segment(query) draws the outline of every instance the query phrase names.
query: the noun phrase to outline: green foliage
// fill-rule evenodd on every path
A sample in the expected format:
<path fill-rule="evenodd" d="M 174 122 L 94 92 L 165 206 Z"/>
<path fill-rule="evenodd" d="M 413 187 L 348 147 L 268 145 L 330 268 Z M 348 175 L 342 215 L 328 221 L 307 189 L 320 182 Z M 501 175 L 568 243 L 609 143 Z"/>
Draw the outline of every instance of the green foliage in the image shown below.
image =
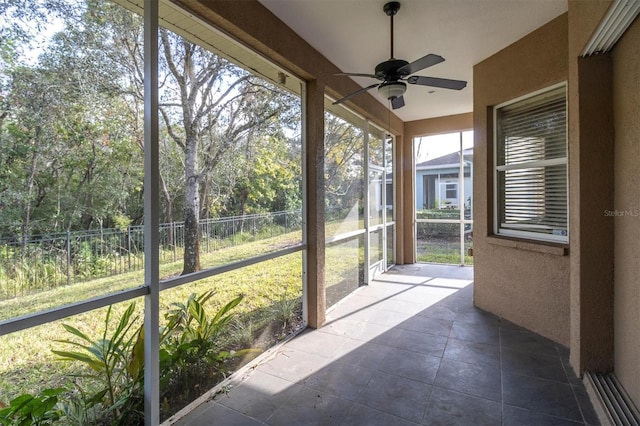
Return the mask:
<path fill-rule="evenodd" d="M 208 291 L 199 295 L 191 294 L 185 303 L 176 302 L 172 303 L 172 309 L 164 316 L 168 323 L 163 331 L 164 341 L 160 353 L 161 387 L 164 396 L 170 394 L 176 389 L 183 389 L 188 393 L 205 378 L 210 378 L 216 375 L 224 375 L 226 371 L 225 362 L 237 354 L 222 349 L 218 339 L 223 331 L 233 319 L 233 310 L 243 299 L 242 294 L 224 305 L 213 317 L 207 315 L 204 305 L 216 292 Z"/>
<path fill-rule="evenodd" d="M 248 333 L 256 336 L 262 331 L 258 347 L 263 348 L 273 343 L 273 338 L 278 330 L 274 328 L 263 328 L 271 319 L 268 313 L 273 300 L 279 298 L 283 288 L 288 286 L 288 297 L 301 295 L 301 256 L 297 253 L 199 281 L 190 285 L 173 288 L 162 293 L 163 311 L 176 307 L 168 305 L 173 301 L 185 302 L 191 293 L 201 294 L 215 287 L 217 293 L 205 305 L 208 318 L 212 318 L 221 306 L 241 293 L 245 295 L 242 302 L 233 309 L 233 319 L 222 329 L 218 338 L 216 351 L 227 352 L 229 356 L 221 363 L 222 373 L 234 368 L 255 353 L 239 349 L 249 347 L 250 343 L 228 345 L 235 321 L 246 323 L 252 318 Z M 3 337 L 0 347 L 0 391 L 7 400 L 25 392 L 33 392 L 43 386 L 56 387 L 65 384 L 70 377 L 89 368 L 77 361 L 62 364 L 55 362 L 57 356 L 50 351 L 51 337 L 62 339 L 59 332 L 63 330 L 58 323 L 52 323 Z M 71 286 L 0 302 L 0 313 L 6 318 L 32 312 L 34 308 L 42 309 L 102 295 L 105 288 L 115 291 L 136 286 L 142 279 L 142 271 L 112 278 L 95 280 Z M 162 395 L 167 397 L 172 409 L 179 409 L 216 384 L 222 375 L 204 363 L 201 368 L 194 364 L 184 367 L 186 381 L 181 381 L 176 368 L 161 369 Z M 90 378 L 78 377 L 72 392 L 60 403 L 66 417 L 64 423 L 87 424 L 86 418 L 95 422 L 104 417 L 103 408 L 91 403 L 89 396 L 94 394 L 96 386 Z M 95 340 L 101 337 L 107 308 L 71 317 L 68 322 Z M 243 258 L 253 255 L 263 248 L 261 242 L 242 247 L 215 252 L 206 258 L 207 265 L 218 265 L 228 263 L 239 255 Z M 109 330 L 114 329 L 122 314 L 128 306 L 129 302 L 113 305 Z M 170 276 L 180 271 L 178 263 L 162 265 L 161 276 Z M 54 349 L 77 350 L 56 344 Z M 162 320 L 164 336 L 167 332 L 167 320 Z M 164 416 L 170 413 L 164 404 L 161 409 Z M 180 334 L 176 331 L 171 337 L 178 340 Z M 167 349 L 167 342 L 163 340 L 162 349 Z"/>
<path fill-rule="evenodd" d="M 287 298 L 286 290 L 278 299 L 274 300 L 270 308 L 270 312 L 274 319 L 281 324 L 284 329 L 289 325 L 295 317 L 301 303 L 300 299 L 296 297 L 291 298 Z"/>
<path fill-rule="evenodd" d="M 219 310 L 213 318 L 208 318 L 203 305 L 216 294 L 212 290 L 199 295 L 191 294 L 185 304 L 177 302 L 172 303 L 173 309 L 168 312 L 166 316 L 168 323 L 167 328 L 180 332 L 180 343 L 195 341 L 202 342 L 215 339 L 223 328 L 230 322 L 233 317 L 231 310 L 241 302 L 244 296 L 241 295 L 229 302 Z"/>
<path fill-rule="evenodd" d="M 139 348 L 137 344 L 142 339 L 141 328 L 133 332 L 137 319 L 134 315 L 135 304 L 131 303 L 113 329 L 111 322 L 112 307 L 108 308 L 104 324 L 104 330 L 100 339 L 94 340 L 78 329 L 68 324 L 62 324 L 66 331 L 79 340 L 56 340 L 76 350 L 52 350 L 55 354 L 59 356 L 61 360 L 82 362 L 88 368 L 88 372 L 78 375 L 85 379 L 89 379 L 92 392 L 86 395 L 84 402 L 88 407 L 99 406 L 105 417 L 115 419 L 124 424 L 142 415 L 144 411 L 142 404 L 142 370 L 139 358 Z"/>
<path fill-rule="evenodd" d="M 38 396 L 26 394 L 21 395 L 11 401 L 8 407 L 0 409 L 0 424 L 5 425 L 13 425 L 26 426 L 35 425 L 42 426 L 55 424 L 61 417 L 61 410 L 56 407 L 59 395 L 67 391 L 63 388 L 44 389 Z"/>
<path fill-rule="evenodd" d="M 136 325 L 135 304 L 131 303 L 115 323 L 112 314 L 112 306 L 108 308 L 101 337 L 97 340 L 69 324 L 63 324 L 64 329 L 75 339 L 56 340 L 70 347 L 70 350 L 52 350 L 61 360 L 83 363 L 87 372 L 77 374 L 76 393 L 61 404 L 61 411 L 72 424 L 100 423 L 105 422 L 124 425 L 139 423 L 143 415 L 144 342 L 144 328 Z M 206 313 L 205 304 L 214 296 L 214 292 L 208 291 L 199 295 L 191 294 L 185 303 L 172 303 L 173 308 L 166 314 L 167 324 L 160 331 L 160 345 L 161 379 L 163 396 L 174 395 L 175 391 L 189 393 L 201 382 L 206 385 L 212 380 L 226 372 L 225 361 L 243 352 L 234 353 L 222 349 L 219 338 L 234 316 L 232 310 L 242 301 L 243 296 L 236 297 L 211 316 Z"/>
<path fill-rule="evenodd" d="M 329 112 L 325 112 L 325 150 L 324 154 L 325 160 L 324 166 L 325 182 L 325 197 L 329 213 L 334 212 L 339 216 L 343 217 L 339 212 L 347 212 L 355 205 L 364 206 L 364 200 L 365 182 L 364 169 L 364 137 L 362 129 Z"/>
<path fill-rule="evenodd" d="M 99 252 L 99 248 L 101 245 L 101 241 L 84 241 L 79 244 L 78 250 L 73 254 L 74 274 L 84 279 L 102 276 L 106 274 L 109 269 L 111 262 L 111 254 L 104 255 Z"/>
<path fill-rule="evenodd" d="M 126 231 L 129 225 L 131 225 L 132 221 L 130 218 L 125 215 L 121 214 L 114 214 L 112 219 L 114 224 L 114 227 L 120 230 L 125 231 Z"/>
<path fill-rule="evenodd" d="M 230 324 L 228 334 L 233 344 L 240 347 L 248 347 L 252 346 L 259 325 L 257 319 L 253 318 L 249 318 L 243 319 L 239 318 L 235 318 Z"/>
<path fill-rule="evenodd" d="M 460 232 L 460 225 L 457 223 L 427 223 L 423 222 L 417 224 L 417 239 L 432 238 L 459 238 Z M 460 211 L 455 209 L 432 209 L 430 210 L 424 210 L 417 212 L 417 219 L 442 219 L 459 220 L 460 216 Z"/>

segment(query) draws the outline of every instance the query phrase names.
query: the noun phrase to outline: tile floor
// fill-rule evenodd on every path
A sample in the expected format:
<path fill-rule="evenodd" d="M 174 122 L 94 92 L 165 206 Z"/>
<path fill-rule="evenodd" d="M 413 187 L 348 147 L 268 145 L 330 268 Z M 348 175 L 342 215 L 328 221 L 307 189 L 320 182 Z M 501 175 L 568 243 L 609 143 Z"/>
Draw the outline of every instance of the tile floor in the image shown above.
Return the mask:
<path fill-rule="evenodd" d="M 395 267 L 368 286 L 360 289 L 337 305 L 329 314 L 326 325 L 319 330 L 308 330 L 281 347 L 271 359 L 260 364 L 232 387 L 230 391 L 202 404 L 176 424 L 182 425 L 350 425 L 398 426 L 411 425 L 597 425 L 598 421 L 581 382 L 568 366 L 568 349 L 472 306 L 472 269 L 429 265 L 405 265 Z"/>

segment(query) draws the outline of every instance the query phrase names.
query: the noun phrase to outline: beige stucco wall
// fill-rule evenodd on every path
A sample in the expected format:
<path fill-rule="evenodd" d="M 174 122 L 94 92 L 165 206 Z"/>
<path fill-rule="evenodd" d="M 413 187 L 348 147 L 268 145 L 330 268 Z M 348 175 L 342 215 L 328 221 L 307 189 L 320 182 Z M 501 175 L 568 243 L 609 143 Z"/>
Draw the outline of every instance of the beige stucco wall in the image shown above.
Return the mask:
<path fill-rule="evenodd" d="M 568 71 L 567 38 L 568 15 L 564 14 L 474 67 L 474 256 L 475 274 L 474 301 L 476 305 L 565 345 L 569 344 L 569 262 L 566 247 L 559 245 L 525 242 L 493 236 L 492 125 L 492 107 L 499 104 L 566 80 Z"/>
<path fill-rule="evenodd" d="M 615 130 L 615 194 L 614 211 L 621 212 L 622 216 L 613 216 L 609 219 L 615 222 L 615 285 L 614 289 L 615 353 L 615 369 L 616 375 L 637 405 L 640 406 L 640 19 L 637 20 L 613 49 L 613 59 L 614 122 Z"/>

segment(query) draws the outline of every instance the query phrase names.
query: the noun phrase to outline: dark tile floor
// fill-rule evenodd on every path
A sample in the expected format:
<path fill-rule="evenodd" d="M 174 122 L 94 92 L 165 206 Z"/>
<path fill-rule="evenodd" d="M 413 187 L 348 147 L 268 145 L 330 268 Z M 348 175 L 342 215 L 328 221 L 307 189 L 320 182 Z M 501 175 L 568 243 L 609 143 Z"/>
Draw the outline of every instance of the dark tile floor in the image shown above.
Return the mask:
<path fill-rule="evenodd" d="M 581 382 L 568 366 L 568 349 L 472 306 L 472 268 L 406 265 L 396 267 L 368 286 L 360 289 L 335 307 L 328 316 L 327 324 L 319 330 L 306 331 L 277 350 L 273 356 L 253 369 L 231 387 L 230 391 L 202 404 L 176 424 L 183 425 L 385 425 L 533 425 L 596 425 L 598 421 Z"/>

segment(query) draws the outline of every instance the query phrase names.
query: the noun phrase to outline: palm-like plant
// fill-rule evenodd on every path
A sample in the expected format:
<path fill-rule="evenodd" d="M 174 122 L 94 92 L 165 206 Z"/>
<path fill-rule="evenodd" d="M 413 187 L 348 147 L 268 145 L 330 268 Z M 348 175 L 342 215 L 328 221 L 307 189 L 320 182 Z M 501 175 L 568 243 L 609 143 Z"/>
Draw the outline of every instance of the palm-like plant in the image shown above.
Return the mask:
<path fill-rule="evenodd" d="M 77 350 L 52 350 L 55 354 L 59 356 L 61 360 L 83 362 L 90 370 L 77 376 L 90 379 L 96 384 L 96 391 L 86 397 L 90 405 L 101 404 L 105 407 L 105 412 L 116 418 L 122 417 L 125 406 L 128 412 L 141 410 L 141 407 L 134 407 L 130 406 L 140 398 L 131 398 L 135 393 L 142 391 L 142 365 L 140 349 L 142 338 L 142 326 L 133 332 L 137 319 L 134 315 L 135 304 L 131 303 L 122 315 L 113 331 L 109 331 L 112 312 L 111 305 L 107 311 L 104 330 L 100 339 L 93 340 L 88 335 L 76 328 L 67 324 L 62 324 L 66 331 L 77 337 L 80 341 L 65 339 L 56 341 L 68 345 Z"/>

